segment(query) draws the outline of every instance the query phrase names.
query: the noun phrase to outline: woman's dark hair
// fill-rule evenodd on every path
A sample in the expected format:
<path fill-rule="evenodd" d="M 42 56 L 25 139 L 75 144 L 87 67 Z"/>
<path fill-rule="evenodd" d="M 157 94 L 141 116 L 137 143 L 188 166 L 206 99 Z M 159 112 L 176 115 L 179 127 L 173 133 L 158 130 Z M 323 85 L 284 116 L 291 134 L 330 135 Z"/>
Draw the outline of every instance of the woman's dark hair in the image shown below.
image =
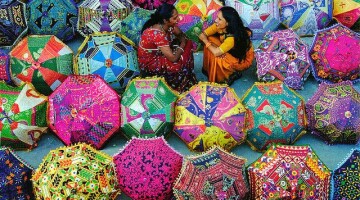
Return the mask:
<path fill-rule="evenodd" d="M 141 33 L 148 28 L 154 25 L 155 24 L 162 24 L 164 23 L 164 19 L 167 20 L 168 20 L 172 17 L 173 11 L 174 10 L 176 9 L 173 4 L 164 3 L 156 9 L 155 13 L 151 14 L 151 18 L 145 23 L 142 29 Z"/>
<path fill-rule="evenodd" d="M 232 55 L 237 58 L 241 61 L 245 59 L 247 51 L 251 48 L 251 44 L 250 37 L 252 35 L 252 31 L 247 27 L 245 27 L 238 13 L 233 7 L 225 6 L 221 8 L 220 9 L 225 20 L 227 21 L 228 25 L 226 29 L 227 34 L 233 35 L 235 40 L 234 45 L 234 47 L 228 52 Z M 250 36 L 249 34 L 250 31 Z"/>

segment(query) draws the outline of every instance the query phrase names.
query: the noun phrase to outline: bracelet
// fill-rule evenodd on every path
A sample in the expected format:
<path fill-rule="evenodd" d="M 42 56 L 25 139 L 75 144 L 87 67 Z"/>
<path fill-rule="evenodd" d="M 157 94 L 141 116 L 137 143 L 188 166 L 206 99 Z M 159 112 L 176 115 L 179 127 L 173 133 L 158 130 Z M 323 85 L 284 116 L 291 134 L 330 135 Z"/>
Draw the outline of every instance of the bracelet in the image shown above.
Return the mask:
<path fill-rule="evenodd" d="M 183 50 L 181 51 L 184 52 L 184 49 L 178 46 L 177 49 Z"/>
<path fill-rule="evenodd" d="M 207 48 L 211 45 L 211 42 L 207 42 L 205 45 L 206 49 Z"/>

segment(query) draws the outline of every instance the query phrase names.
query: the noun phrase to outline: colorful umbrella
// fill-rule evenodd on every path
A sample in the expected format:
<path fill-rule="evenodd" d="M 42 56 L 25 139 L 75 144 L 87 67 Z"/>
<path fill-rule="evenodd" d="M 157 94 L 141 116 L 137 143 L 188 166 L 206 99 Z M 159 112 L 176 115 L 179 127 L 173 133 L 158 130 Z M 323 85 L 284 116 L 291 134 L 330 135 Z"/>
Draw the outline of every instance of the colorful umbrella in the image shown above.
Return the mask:
<path fill-rule="evenodd" d="M 351 154 L 346 157 L 346 160 L 340 164 L 339 164 L 338 168 L 333 171 L 332 176 L 331 186 L 332 188 L 331 199 L 337 200 L 343 199 L 341 200 L 350 199 L 360 199 L 360 186 L 359 188 L 360 178 L 359 174 L 360 168 L 360 149 L 353 149 Z"/>
<path fill-rule="evenodd" d="M 308 54 L 308 49 L 306 45 L 300 39 L 294 31 L 290 29 L 266 33 L 263 40 L 256 51 L 257 69 L 257 73 L 259 80 L 272 81 L 276 78 L 284 82 L 288 86 L 294 89 L 302 89 L 304 82 L 310 74 L 310 60 Z"/>
<path fill-rule="evenodd" d="M 31 82 L 40 93 L 48 95 L 54 90 L 66 79 L 67 75 L 72 73 L 73 52 L 68 46 L 52 35 L 32 35 L 25 38 L 13 48 L 9 54 L 11 58 L 10 61 L 11 77 L 15 84 L 19 85 L 25 82 Z"/>
<path fill-rule="evenodd" d="M 81 35 L 85 37 L 90 34 L 96 32 L 101 32 L 105 31 L 109 32 L 116 31 L 121 31 L 121 20 L 125 19 L 133 9 L 135 7 L 127 0 L 85 0 L 78 5 L 78 16 L 77 29 Z"/>
<path fill-rule="evenodd" d="M 249 190 L 244 176 L 245 172 L 245 165 L 246 159 L 234 155 L 227 152 L 219 147 L 215 146 L 215 147 L 200 155 L 186 157 L 180 174 L 174 185 L 174 193 L 177 199 L 181 200 L 190 199 L 218 199 L 222 200 L 229 199 L 245 199 Z"/>
<path fill-rule="evenodd" d="M 11 80 L 9 68 L 9 55 L 6 53 L 0 50 L 0 80 L 2 80 L 9 83 Z"/>
<path fill-rule="evenodd" d="M 28 22 L 29 29 L 32 34 L 50 34 L 54 35 L 60 39 L 66 41 L 72 39 L 75 35 L 78 11 L 75 2 L 72 0 L 32 0 L 27 4 Z"/>
<path fill-rule="evenodd" d="M 311 200 L 320 199 L 324 200 L 329 199 L 330 171 L 323 162 L 321 162 L 310 146 L 299 146 L 273 145 L 257 160 L 248 167 L 248 171 L 252 198 L 265 200 L 276 199 L 304 199 Z"/>
<path fill-rule="evenodd" d="M 351 29 L 356 31 L 360 31 L 360 2 L 359 2 L 355 0 L 349 0 L 345 1 L 341 0 L 332 0 L 334 1 L 333 10 L 333 17 L 339 21 L 339 22 L 347 27 L 351 28 Z"/>
<path fill-rule="evenodd" d="M 301 96 L 294 91 L 290 89 L 280 81 L 277 81 L 269 83 L 264 83 L 256 82 L 244 95 L 242 100 L 247 109 L 246 118 L 247 116 L 245 128 L 248 134 L 247 141 L 254 150 L 262 151 L 266 149 L 270 143 L 275 143 L 292 144 L 301 136 L 307 132 L 305 130 L 306 126 L 305 103 Z"/>
<path fill-rule="evenodd" d="M 224 84 L 224 85 L 207 82 L 201 82 L 192 87 L 188 92 L 182 94 L 177 101 L 175 109 L 175 125 L 174 130 L 187 145 L 191 150 L 200 151 L 204 151 L 215 145 L 218 145 L 227 150 L 241 143 L 245 140 L 246 135 L 244 131 L 245 115 L 246 110 L 237 96 L 233 89 Z"/>
<path fill-rule="evenodd" d="M 176 0 L 132 0 L 132 1 L 135 6 L 143 8 L 149 10 L 153 10 L 157 9 L 160 5 L 164 4 L 162 3 L 174 4 Z"/>
<path fill-rule="evenodd" d="M 49 126 L 66 145 L 78 142 L 85 142 L 93 145 L 98 149 L 102 148 L 103 144 L 117 131 L 120 126 L 120 99 L 116 92 L 110 88 L 103 79 L 96 75 L 76 76 L 71 75 L 67 78 L 49 97 L 49 103 L 48 114 Z"/>
<path fill-rule="evenodd" d="M 109 85 L 119 93 L 123 91 L 130 80 L 134 77 L 140 74 L 137 58 L 137 51 L 133 42 L 124 36 L 114 32 L 110 33 L 104 32 L 102 33 L 95 33 L 86 37 L 79 49 L 74 61 L 74 73 L 80 75 L 96 74 L 103 78 Z"/>
<path fill-rule="evenodd" d="M 314 39 L 309 55 L 311 56 L 312 72 L 317 81 L 335 82 L 333 83 L 349 80 L 355 81 L 360 79 L 360 35 L 352 31 L 346 27 L 340 24 L 333 25 L 334 26 L 318 31 Z"/>
<path fill-rule="evenodd" d="M 180 19 L 178 23 L 179 28 L 187 35 L 187 37 L 197 43 L 199 50 L 201 44 L 198 35 L 205 29 L 214 22 L 217 16 L 217 12 L 216 11 L 222 7 L 222 3 L 217 0 L 210 0 L 206 2 L 202 0 L 179 0 L 174 4 L 179 14 Z"/>
<path fill-rule="evenodd" d="M 0 17 L 0 47 L 10 48 L 20 40 L 26 33 L 28 28 L 27 23 L 25 11 L 26 7 L 24 3 L 16 0 L 2 0 L 0 3 L 0 8 L 1 12 Z"/>
<path fill-rule="evenodd" d="M 150 17 L 153 12 L 148 10 L 137 7 L 121 22 L 121 29 L 120 33 L 124 35 L 130 39 L 137 47 L 138 45 L 140 40 L 141 32 L 143 26 Z"/>
<path fill-rule="evenodd" d="M 235 0 L 234 7 L 238 12 L 244 23 L 244 25 L 251 29 L 253 33 L 252 39 L 262 39 L 266 32 L 273 31 L 279 27 L 280 23 L 280 19 L 278 5 L 278 0 L 265 0 L 267 1 L 259 0 L 261 1 L 255 0 Z"/>
<path fill-rule="evenodd" d="M 12 200 L 19 199 L 33 199 L 34 197 L 32 189 L 32 185 L 30 179 L 32 174 L 33 168 L 20 159 L 12 150 L 4 147 L 0 148 L 0 199 L 7 200 L 14 199 Z"/>
<path fill-rule="evenodd" d="M 37 146 L 37 142 L 40 138 L 41 134 L 45 132 L 47 128 L 46 117 L 47 97 L 39 94 L 31 84 L 25 84 L 20 87 L 13 87 L 8 85 L 3 82 L 0 82 L 0 145 L 10 146 L 16 149 L 28 149 Z"/>
<path fill-rule="evenodd" d="M 283 24 L 292 29 L 296 31 L 299 36 L 314 35 L 317 30 L 325 28 L 327 24 L 331 21 L 332 17 L 332 6 L 333 0 L 320 0 L 316 1 L 310 0 L 302 0 L 294 1 L 287 0 L 283 1 L 280 1 L 280 20 Z"/>
<path fill-rule="evenodd" d="M 353 87 L 351 81 L 346 81 L 335 84 L 331 84 L 321 83 L 313 96 L 306 104 L 306 111 L 309 121 L 309 129 L 312 130 L 312 133 L 319 136 L 329 143 L 357 143 L 360 137 L 360 95 Z"/>
<path fill-rule="evenodd" d="M 43 161 L 35 171 L 32 178 L 33 186 L 36 198 L 39 199 L 72 199 L 76 200 L 87 199 L 115 199 L 121 193 L 117 188 L 117 183 L 115 173 L 113 166 L 112 158 L 108 155 L 94 149 L 90 146 L 82 143 L 76 145 L 67 147 L 61 147 L 55 150 L 51 150 L 45 157 Z"/>
<path fill-rule="evenodd" d="M 167 135 L 172 132 L 174 123 L 174 111 L 175 103 L 178 97 L 178 93 L 172 89 L 166 82 L 164 78 L 155 78 L 150 78 L 142 79 L 138 78 L 131 81 L 122 96 L 121 105 L 122 114 L 121 125 L 123 132 L 128 138 L 137 137 L 142 137 L 146 138 Z"/>
<path fill-rule="evenodd" d="M 113 160 L 115 164 L 116 172 L 117 177 L 121 191 L 133 199 L 155 199 L 160 200 L 169 199 L 172 194 L 172 187 L 181 169 L 182 161 L 183 157 L 169 146 L 163 137 L 156 137 L 158 138 L 145 139 L 133 138 L 118 154 L 114 155 Z"/>

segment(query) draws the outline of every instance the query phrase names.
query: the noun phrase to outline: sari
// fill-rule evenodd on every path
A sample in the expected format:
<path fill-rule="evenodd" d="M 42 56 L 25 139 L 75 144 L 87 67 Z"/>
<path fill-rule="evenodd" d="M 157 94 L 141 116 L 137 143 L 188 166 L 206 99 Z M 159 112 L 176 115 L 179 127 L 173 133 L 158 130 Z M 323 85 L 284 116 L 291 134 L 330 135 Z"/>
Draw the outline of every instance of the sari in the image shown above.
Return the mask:
<path fill-rule="evenodd" d="M 157 76 L 164 77 L 167 83 L 174 89 L 180 92 L 183 92 L 187 90 L 193 85 L 197 83 L 197 80 L 194 71 L 194 59 L 192 49 L 193 46 L 191 41 L 188 40 L 185 47 L 182 55 L 178 61 L 173 63 L 164 56 L 159 48 L 163 46 L 169 46 L 173 49 L 179 50 L 173 44 L 175 37 L 170 30 L 167 34 L 157 29 L 149 28 L 143 32 L 140 39 L 138 51 L 138 57 L 139 67 L 141 72 L 141 76 Z"/>

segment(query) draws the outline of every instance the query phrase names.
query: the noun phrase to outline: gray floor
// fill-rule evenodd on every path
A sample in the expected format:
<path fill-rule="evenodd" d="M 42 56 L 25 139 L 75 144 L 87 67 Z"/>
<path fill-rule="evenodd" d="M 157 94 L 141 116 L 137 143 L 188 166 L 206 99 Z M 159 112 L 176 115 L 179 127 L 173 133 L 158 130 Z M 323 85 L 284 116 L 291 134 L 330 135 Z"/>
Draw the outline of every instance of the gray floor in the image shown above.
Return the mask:
<path fill-rule="evenodd" d="M 355 145 L 341 145 L 339 144 L 330 146 L 325 144 L 323 141 L 309 134 L 306 134 L 295 143 L 295 145 L 310 145 L 321 159 L 331 170 L 336 168 L 337 164 L 343 160 L 350 150 L 356 147 Z M 45 155 L 47 155 L 49 151 L 57 148 L 63 146 L 63 144 L 57 137 L 50 133 L 43 135 L 37 147 L 30 151 L 17 151 L 17 154 L 35 168 L 37 168 Z M 245 91 L 257 80 L 256 75 L 256 67 L 255 65 L 243 73 L 245 74 L 231 86 L 240 98 L 244 95 Z M 126 142 L 125 137 L 120 133 L 116 133 L 105 146 L 102 151 L 112 156 L 122 148 Z M 250 149 L 250 147 L 245 143 L 234 148 L 232 152 L 247 159 L 247 166 L 258 158 L 261 154 Z M 167 139 L 170 145 L 185 156 L 195 154 L 194 152 L 190 152 L 184 143 L 179 139 L 177 135 L 173 134 Z M 317 88 L 318 84 L 311 75 L 305 84 L 305 85 L 303 90 L 297 92 L 307 101 L 313 94 Z M 201 81 L 206 81 L 206 77 L 201 73 L 202 61 L 202 52 L 198 53 L 194 53 L 195 59 L 195 65 L 197 77 Z M 79 46 L 83 39 L 80 38 L 67 44 L 74 50 L 75 54 Z M 312 38 L 304 38 L 304 41 L 309 44 L 312 42 Z M 360 92 L 360 83 L 356 83 L 355 88 Z M 254 45 L 255 49 L 259 45 L 259 41 L 254 41 Z M 121 195 L 118 199 L 128 199 L 125 195 Z"/>

